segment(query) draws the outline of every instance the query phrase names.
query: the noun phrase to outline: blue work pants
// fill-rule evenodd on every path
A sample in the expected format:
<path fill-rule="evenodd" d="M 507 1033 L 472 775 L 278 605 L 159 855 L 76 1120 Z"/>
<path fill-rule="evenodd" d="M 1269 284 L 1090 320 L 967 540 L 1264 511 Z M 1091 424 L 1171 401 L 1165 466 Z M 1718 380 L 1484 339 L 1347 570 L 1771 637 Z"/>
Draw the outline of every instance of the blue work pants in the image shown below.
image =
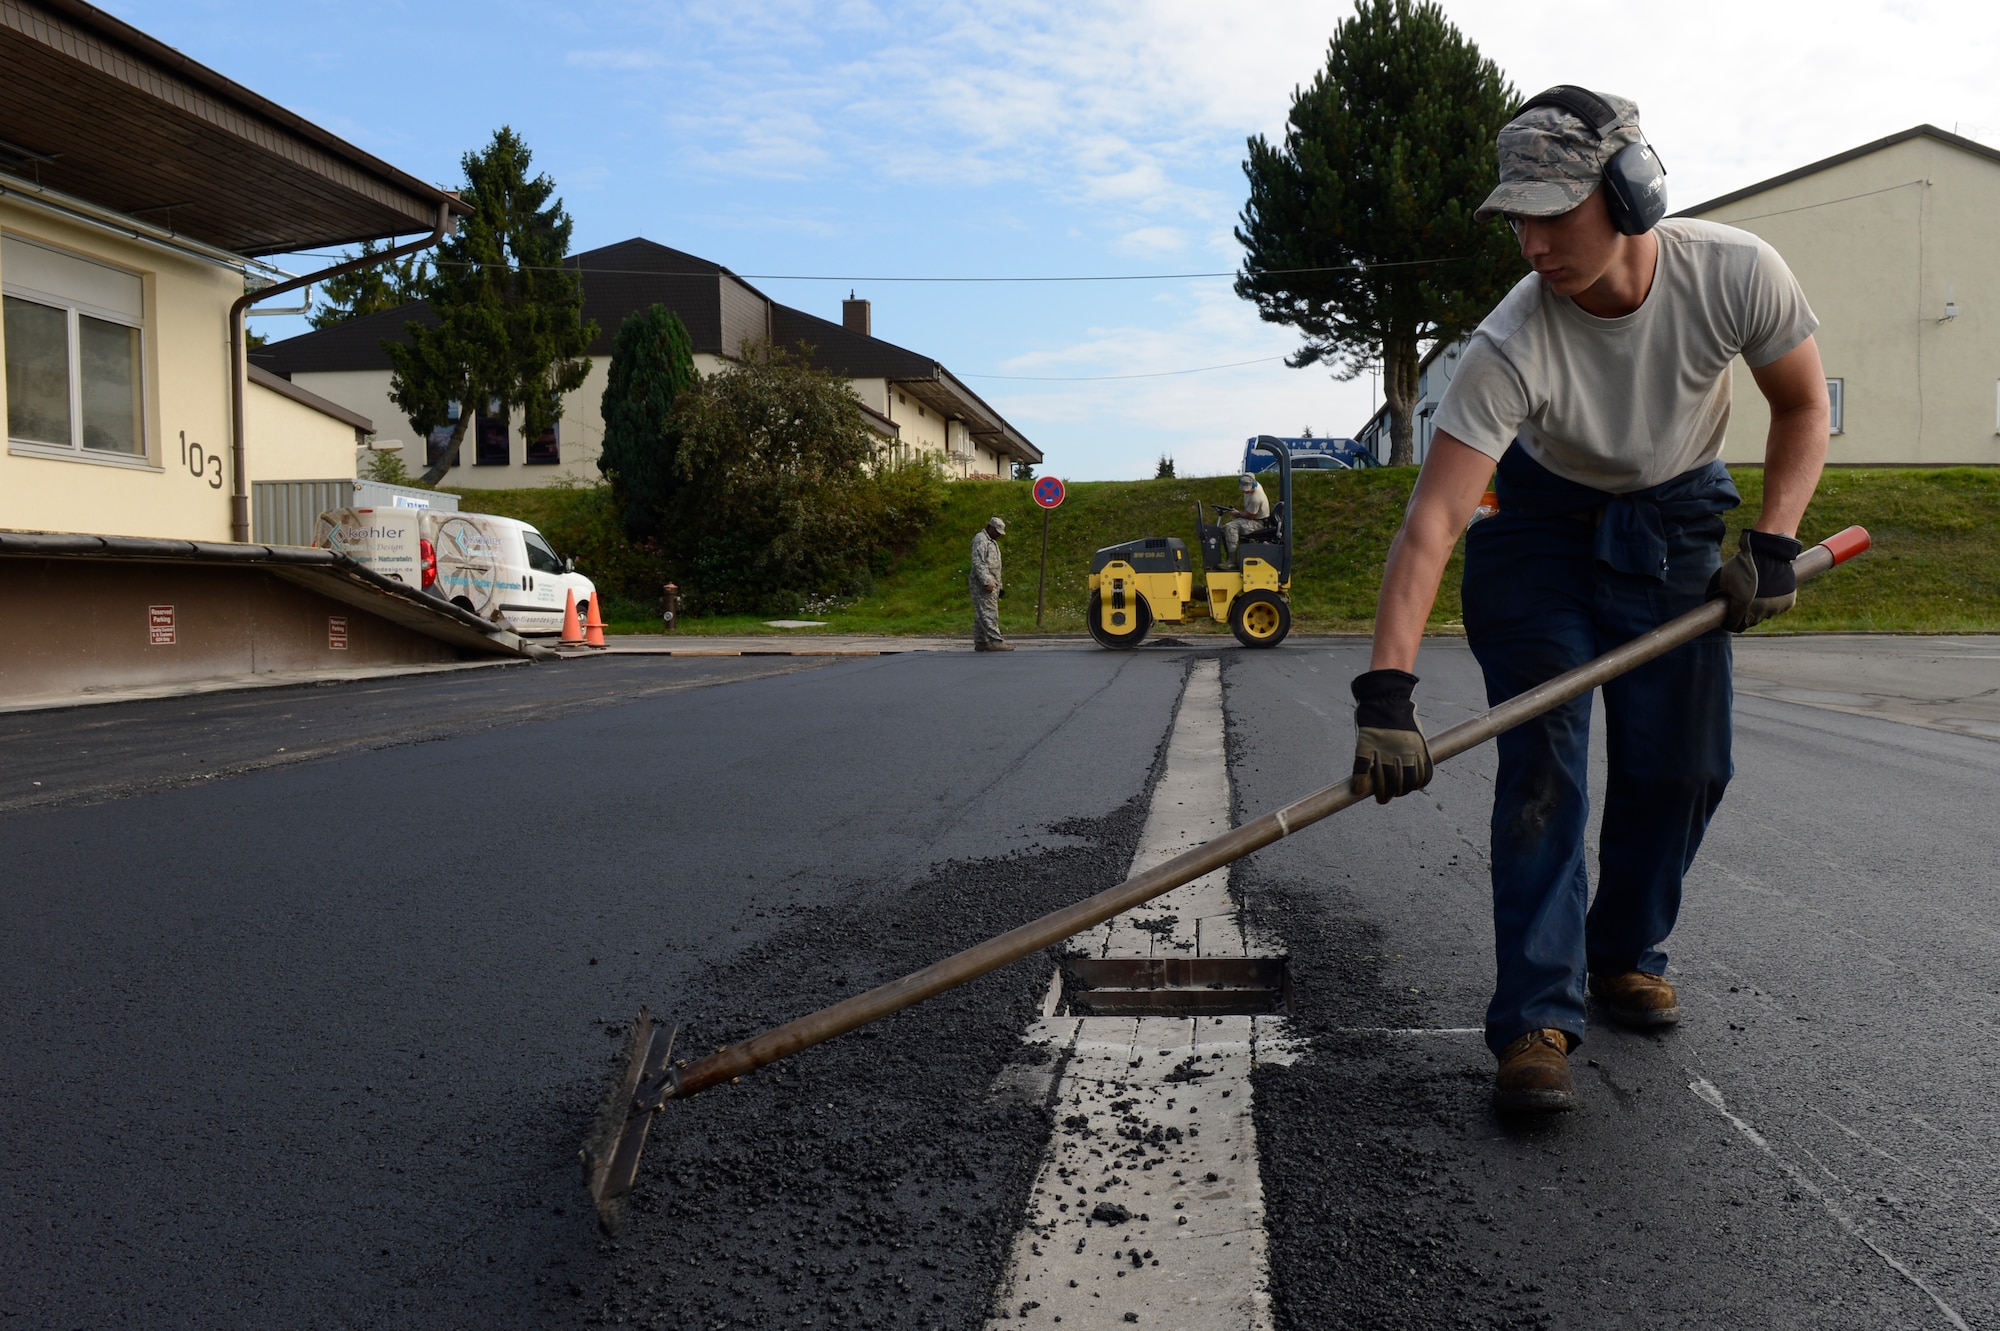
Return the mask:
<path fill-rule="evenodd" d="M 1591 904 L 1585 857 L 1591 695 L 1576 699 L 1501 736 L 1490 838 L 1498 978 L 1486 1020 L 1487 1043 L 1497 1053 L 1525 1031 L 1553 1027 L 1582 1038 L 1587 973 L 1664 972 L 1668 956 L 1660 949 L 1678 917 L 1683 879 L 1731 775 L 1731 646 L 1726 632 L 1718 630 L 1603 685 L 1609 769 L 1599 847 L 1599 891 Z M 1723 520 L 1714 514 L 1668 528 L 1665 578 L 1619 572 L 1594 557 L 1596 510 L 1543 517 L 1501 511 L 1468 532 L 1463 585 L 1464 622 L 1492 704 L 1498 704 L 1700 605 L 1719 562 Z"/>

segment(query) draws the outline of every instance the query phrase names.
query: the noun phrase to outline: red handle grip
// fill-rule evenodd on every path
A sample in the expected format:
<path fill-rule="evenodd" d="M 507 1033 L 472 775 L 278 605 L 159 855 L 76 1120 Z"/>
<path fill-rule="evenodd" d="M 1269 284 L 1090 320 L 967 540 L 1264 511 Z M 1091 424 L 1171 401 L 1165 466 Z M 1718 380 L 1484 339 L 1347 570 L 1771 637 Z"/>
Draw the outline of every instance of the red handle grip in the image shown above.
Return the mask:
<path fill-rule="evenodd" d="M 1836 566 L 1871 548 L 1872 540 L 1867 530 L 1859 525 L 1849 527 L 1818 543 L 1827 548 Z"/>

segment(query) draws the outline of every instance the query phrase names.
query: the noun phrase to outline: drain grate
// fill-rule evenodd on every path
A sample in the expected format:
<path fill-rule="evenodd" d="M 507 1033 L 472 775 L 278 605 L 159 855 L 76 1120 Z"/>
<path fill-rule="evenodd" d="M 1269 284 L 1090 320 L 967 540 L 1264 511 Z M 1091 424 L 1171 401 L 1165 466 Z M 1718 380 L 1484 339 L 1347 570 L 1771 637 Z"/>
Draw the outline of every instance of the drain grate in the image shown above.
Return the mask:
<path fill-rule="evenodd" d="M 1063 960 L 1062 1004 L 1071 1014 L 1083 1016 L 1209 1016 L 1287 1014 L 1291 1011 L 1291 990 L 1287 957 L 1068 957 Z"/>

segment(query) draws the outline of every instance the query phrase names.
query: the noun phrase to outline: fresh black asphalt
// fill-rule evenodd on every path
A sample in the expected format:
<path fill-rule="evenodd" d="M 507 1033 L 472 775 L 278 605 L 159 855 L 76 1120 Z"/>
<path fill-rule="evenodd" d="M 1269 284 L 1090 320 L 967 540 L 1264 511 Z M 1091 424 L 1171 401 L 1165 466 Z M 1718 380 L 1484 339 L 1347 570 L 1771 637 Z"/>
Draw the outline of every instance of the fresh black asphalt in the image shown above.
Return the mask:
<path fill-rule="evenodd" d="M 537 669 L 523 663 L 441 674 L 205 694 L 185 698 L 109 703 L 0 715 L 0 811 L 111 799 L 317 760 L 341 753 L 427 742 L 537 720 L 547 720 L 687 689 L 793 672 L 826 664 L 826 658 L 727 658 L 679 660 L 668 670 L 644 658 L 612 657 Z"/>
<path fill-rule="evenodd" d="M 684 1022 L 685 1048 L 712 1047 L 877 982 L 1116 880 L 1130 856 L 1188 652 L 927 654 L 845 661 L 609 660 L 39 714 L 0 725 L 0 1020 L 0 1325 L 47 1327 L 977 1326 L 985 1315 L 1047 1125 L 1043 1107 L 992 1094 L 1048 973 L 1032 960 L 664 1115 L 625 1232 L 598 1237 L 574 1158 L 624 1024 L 641 1001 Z M 1477 1027 L 1491 970 L 1483 868 L 1490 751 L 1449 763 L 1423 798 L 1351 810 L 1240 865 L 1235 880 L 1291 952 L 1306 1059 L 1257 1073 L 1257 1109 L 1279 1326 L 1950 1326 L 2000 1325 L 2000 1162 L 1992 1097 L 2000 1022 L 1990 809 L 2000 745 L 1758 698 L 1739 701 L 1738 775 L 1692 880 L 1673 961 L 1688 1021 L 1665 1037 L 1596 1030 L 1578 1057 L 1580 1112 L 1542 1129 L 1496 1121 L 1485 1106 L 1491 1063 L 1477 1036 L 1384 1034 L 1380 1028 Z M 1273 653 L 1224 652 L 1233 777 L 1241 812 L 1265 810 L 1329 779 L 1344 762 L 1357 645 L 1298 640 Z M 1420 700 L 1434 728 L 1480 701 L 1469 657 L 1452 643 L 1427 647 Z"/>
<path fill-rule="evenodd" d="M 2000 1114 L 1992 1095 L 2000 1059 L 2000 933 L 1995 921 L 1994 801 L 2000 744 L 1763 699 L 1738 698 L 1735 778 L 1691 876 L 1669 966 L 1686 1019 L 1671 1035 L 1639 1035 L 1598 1023 L 1572 1061 L 1582 1108 L 1539 1128 L 1498 1120 L 1487 1105 L 1493 1063 L 1478 1035 L 1388 1035 L 1369 1028 L 1479 1028 L 1493 974 L 1486 853 L 1493 761 L 1490 745 L 1445 765 L 1421 797 L 1356 808 L 1239 866 L 1237 881 L 1290 944 L 1307 1062 L 1258 1071 L 1256 1102 L 1280 1327 L 1951 1327 L 1923 1282 L 1970 1327 L 2000 1326 Z M 1245 810 L 1267 809 L 1298 791 L 1306 770 L 1351 742 L 1351 722 L 1336 700 L 1366 648 L 1234 655 L 1225 675 L 1236 795 Z M 1462 719 L 1483 703 L 1475 665 L 1461 644 L 1435 643 L 1418 663 L 1420 708 L 1433 730 Z M 1690 1087 L 1700 1081 L 1766 1143 L 1762 1149 Z"/>

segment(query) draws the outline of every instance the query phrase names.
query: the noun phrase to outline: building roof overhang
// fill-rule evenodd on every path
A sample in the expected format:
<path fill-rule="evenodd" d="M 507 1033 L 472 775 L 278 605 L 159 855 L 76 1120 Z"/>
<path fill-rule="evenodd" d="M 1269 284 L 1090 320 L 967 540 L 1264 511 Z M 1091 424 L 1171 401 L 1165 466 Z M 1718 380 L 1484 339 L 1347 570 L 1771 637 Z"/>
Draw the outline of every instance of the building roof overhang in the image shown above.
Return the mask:
<path fill-rule="evenodd" d="M 0 148 L 0 170 L 233 253 L 252 257 L 431 230 L 441 204 L 462 215 L 469 210 L 454 196 L 401 171 L 81 0 L 0 0 Z"/>
<path fill-rule="evenodd" d="M 298 404 L 346 424 L 363 434 L 371 435 L 376 432 L 373 421 L 369 418 L 300 387 L 254 363 L 247 366 L 247 375 L 250 382 Z"/>
<path fill-rule="evenodd" d="M 1920 124 L 1911 128 L 1870 142 L 1678 211 L 1671 215 L 1679 217 L 1695 217 L 1778 187 L 1917 138 L 1930 138 L 1995 163 L 2000 163 L 2000 150 L 1928 124 Z"/>
<path fill-rule="evenodd" d="M 919 377 L 888 377 L 890 383 L 915 398 L 947 420 L 956 419 L 962 421 L 973 438 L 1003 454 L 1036 464 L 1044 460 L 1044 454 L 982 399 L 941 365 L 933 362 L 930 374 Z"/>

